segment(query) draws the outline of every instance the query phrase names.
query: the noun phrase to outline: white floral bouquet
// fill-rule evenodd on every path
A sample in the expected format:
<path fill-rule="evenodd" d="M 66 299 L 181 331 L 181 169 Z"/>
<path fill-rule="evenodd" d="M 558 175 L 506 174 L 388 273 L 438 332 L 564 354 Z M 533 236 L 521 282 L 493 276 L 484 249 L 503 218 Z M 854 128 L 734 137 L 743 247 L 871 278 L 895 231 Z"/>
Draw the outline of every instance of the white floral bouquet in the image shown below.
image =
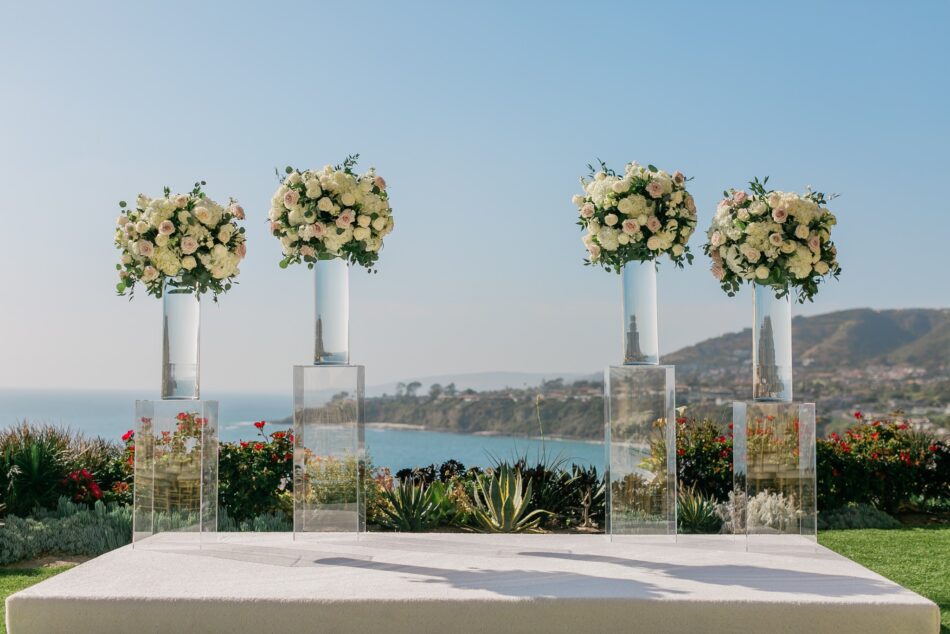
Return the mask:
<path fill-rule="evenodd" d="M 271 233 L 280 240 L 284 257 L 280 263 L 282 269 L 293 263 L 306 262 L 311 269 L 318 260 L 340 258 L 371 270 L 378 258 L 384 237 L 392 231 L 394 225 L 385 180 L 372 169 L 361 175 L 353 171 L 359 155 L 346 157 L 342 165 L 325 167 L 321 170 L 300 171 L 290 167 L 286 168 L 286 176 L 273 196 L 269 216 Z"/>
<path fill-rule="evenodd" d="M 139 194 L 134 209 L 121 200 L 114 241 L 121 254 L 120 263 L 116 265 L 120 278 L 116 288 L 120 295 L 133 295 L 135 283 L 140 281 L 150 295 L 161 297 L 167 280 L 179 287 L 190 288 L 199 295 L 209 291 L 216 297 L 230 289 L 234 279 L 239 273 L 239 264 L 246 254 L 245 229 L 235 222 L 246 217 L 242 207 L 233 200 L 225 207 L 208 198 L 200 188 L 207 183 L 199 181 L 189 193 L 173 195 L 166 186 L 163 197 L 152 198 Z"/>
<path fill-rule="evenodd" d="M 620 176 L 600 161 L 598 170 L 589 164 L 590 176 L 580 180 L 585 194 L 574 196 L 572 200 L 579 209 L 578 225 L 587 231 L 582 239 L 589 253 L 585 265 L 600 264 L 607 270 L 620 272 L 624 264 L 630 261 L 649 261 L 665 253 L 679 267 L 693 259 L 687 244 L 696 226 L 696 207 L 694 199 L 685 188 L 686 178 L 678 171 L 672 175 L 651 165 L 644 167 L 635 162 L 628 163 Z"/>
<path fill-rule="evenodd" d="M 823 193 L 808 190 L 804 195 L 764 189 L 768 181 L 767 177 L 760 182 L 756 177 L 750 184 L 751 193 L 732 189 L 723 193 L 725 198 L 718 205 L 703 251 L 712 258 L 712 272 L 728 295 L 733 297 L 744 280 L 772 287 L 778 297 L 785 297 L 793 287 L 798 287 L 798 301 L 811 300 L 827 275 L 838 277 L 841 270 L 836 258 L 837 250 L 831 239 L 831 228 L 837 223 L 834 214 L 826 208 L 827 200 Z"/>

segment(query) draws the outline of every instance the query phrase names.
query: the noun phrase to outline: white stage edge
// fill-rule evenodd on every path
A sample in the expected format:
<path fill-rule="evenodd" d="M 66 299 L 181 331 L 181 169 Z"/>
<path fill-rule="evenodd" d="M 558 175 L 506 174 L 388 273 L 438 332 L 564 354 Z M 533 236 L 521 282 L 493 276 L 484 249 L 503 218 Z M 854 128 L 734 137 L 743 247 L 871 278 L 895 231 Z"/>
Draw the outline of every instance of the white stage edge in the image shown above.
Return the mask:
<path fill-rule="evenodd" d="M 294 542 L 290 534 L 224 534 L 210 547 L 162 545 L 163 550 L 125 546 L 7 598 L 8 634 L 50 634 L 62 632 L 119 633 L 351 632 L 393 634 L 431 632 L 572 632 L 717 632 L 929 634 L 939 632 L 939 612 L 936 604 L 824 548 L 790 554 L 747 552 L 731 538 L 682 539 L 676 544 L 611 543 L 602 535 L 476 535 L 312 534 Z"/>

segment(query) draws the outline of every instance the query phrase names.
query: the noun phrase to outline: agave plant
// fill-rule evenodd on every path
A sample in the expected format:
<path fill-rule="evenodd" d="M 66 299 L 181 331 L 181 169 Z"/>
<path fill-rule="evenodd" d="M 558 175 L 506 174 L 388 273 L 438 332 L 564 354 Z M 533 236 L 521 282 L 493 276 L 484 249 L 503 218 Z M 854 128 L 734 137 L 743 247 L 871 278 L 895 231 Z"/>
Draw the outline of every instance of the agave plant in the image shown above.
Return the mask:
<path fill-rule="evenodd" d="M 538 509 L 528 512 L 533 490 L 529 481 L 525 488 L 521 473 L 502 463 L 493 473 L 480 476 L 476 482 L 474 518 L 477 524 L 476 529 L 482 532 L 501 533 L 540 532 L 539 524 L 544 516 L 550 513 L 546 510 Z"/>
<path fill-rule="evenodd" d="M 723 524 L 723 519 L 719 513 L 716 501 L 696 491 L 694 486 L 689 487 L 681 487 L 678 497 L 677 520 L 679 531 L 686 534 L 718 534 Z"/>
<path fill-rule="evenodd" d="M 381 505 L 380 510 L 383 516 L 382 520 L 385 525 L 397 531 L 410 532 L 420 532 L 429 530 L 449 520 L 450 505 L 445 485 L 437 481 L 428 485 L 419 483 L 411 478 L 400 482 L 390 490 L 385 490 L 383 496 L 389 505 Z"/>

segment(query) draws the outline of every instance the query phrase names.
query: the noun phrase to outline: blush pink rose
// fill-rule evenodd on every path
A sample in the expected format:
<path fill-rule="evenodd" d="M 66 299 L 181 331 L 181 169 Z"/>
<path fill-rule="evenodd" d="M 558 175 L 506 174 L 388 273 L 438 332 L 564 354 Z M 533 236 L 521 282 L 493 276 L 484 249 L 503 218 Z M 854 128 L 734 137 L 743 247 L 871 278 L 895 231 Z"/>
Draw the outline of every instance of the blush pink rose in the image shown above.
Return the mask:
<path fill-rule="evenodd" d="M 733 200 L 735 204 L 741 204 L 745 202 L 748 197 L 746 191 L 736 191 L 733 195 Z"/>
<path fill-rule="evenodd" d="M 374 183 L 376 187 L 382 190 L 386 188 L 386 182 L 384 178 L 380 176 L 376 176 L 374 179 Z"/>
<path fill-rule="evenodd" d="M 818 253 L 820 250 L 820 238 L 816 235 L 812 235 L 808 241 L 808 246 L 810 250 L 814 253 Z"/>
<path fill-rule="evenodd" d="M 186 195 L 179 195 L 175 197 L 175 203 L 178 208 L 183 208 L 187 205 L 189 197 Z"/>
<path fill-rule="evenodd" d="M 658 181 L 653 180 L 646 187 L 647 192 L 654 198 L 658 198 L 662 196 L 663 190 L 663 185 Z"/>
<path fill-rule="evenodd" d="M 787 211 L 783 208 L 780 207 L 772 210 L 772 217 L 775 222 L 782 223 L 787 219 L 788 215 Z"/>
<path fill-rule="evenodd" d="M 595 210 L 593 204 L 588 202 L 584 204 L 580 211 L 580 215 L 585 218 L 589 218 L 593 217 Z"/>
<path fill-rule="evenodd" d="M 181 249 L 183 254 L 188 255 L 192 254 L 196 251 L 198 247 L 198 243 L 192 236 L 187 236 L 182 239 L 181 244 Z"/>
<path fill-rule="evenodd" d="M 289 208 L 297 204 L 299 200 L 299 193 L 295 190 L 292 189 L 285 194 L 283 200 L 285 207 Z"/>
<path fill-rule="evenodd" d="M 646 224 L 648 229 L 652 232 L 658 231 L 662 226 L 662 224 L 657 217 L 651 215 L 648 219 Z"/>
<path fill-rule="evenodd" d="M 154 248 L 151 242 L 144 240 L 140 240 L 136 245 L 136 247 L 138 254 L 144 257 L 151 257 L 154 253 Z"/>
<path fill-rule="evenodd" d="M 302 256 L 309 257 L 315 257 L 315 251 L 311 246 L 305 245 L 300 248 L 300 252 Z"/>
<path fill-rule="evenodd" d="M 685 176 L 678 170 L 674 172 L 673 177 L 674 181 L 678 184 L 682 184 L 685 180 Z"/>
<path fill-rule="evenodd" d="M 159 233 L 162 235 L 168 236 L 175 232 L 175 226 L 170 220 L 166 220 L 161 222 L 158 228 Z"/>
<path fill-rule="evenodd" d="M 321 238 L 327 234 L 326 226 L 322 223 L 317 223 L 311 224 L 311 229 L 313 236 L 317 238 Z"/>
<path fill-rule="evenodd" d="M 245 220 L 245 213 L 242 206 L 238 204 L 233 204 L 230 209 L 232 214 L 236 218 L 240 220 Z"/>
<path fill-rule="evenodd" d="M 635 220 L 631 219 L 626 219 L 622 224 L 622 231 L 628 235 L 632 235 L 636 233 L 639 229 L 639 224 Z"/>
<path fill-rule="evenodd" d="M 783 237 L 778 233 L 772 233 L 769 237 L 770 243 L 775 246 L 780 246 L 783 242 Z"/>
<path fill-rule="evenodd" d="M 242 259 L 246 257 L 247 250 L 246 247 L 246 243 L 241 242 L 237 247 L 236 250 L 237 255 Z"/>
<path fill-rule="evenodd" d="M 281 227 L 279 226 L 281 225 L 276 222 L 271 221 L 270 226 L 270 230 L 273 235 L 277 235 L 280 231 Z"/>

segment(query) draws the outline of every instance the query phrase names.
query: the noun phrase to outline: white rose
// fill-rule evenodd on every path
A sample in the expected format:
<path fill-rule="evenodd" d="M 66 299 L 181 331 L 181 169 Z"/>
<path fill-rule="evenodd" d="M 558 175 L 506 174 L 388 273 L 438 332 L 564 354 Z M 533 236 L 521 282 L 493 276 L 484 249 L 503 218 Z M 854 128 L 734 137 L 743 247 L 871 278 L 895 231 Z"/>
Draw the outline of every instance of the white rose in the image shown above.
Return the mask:
<path fill-rule="evenodd" d="M 353 230 L 353 238 L 357 240 L 364 240 L 370 237 L 371 232 L 368 228 L 364 227 L 358 227 Z"/>
<path fill-rule="evenodd" d="M 585 202 L 585 197 L 580 195 L 574 195 L 572 198 L 572 203 L 579 207 L 583 205 Z"/>
<path fill-rule="evenodd" d="M 175 197 L 175 205 L 179 208 L 185 208 L 188 202 L 189 196 L 181 194 Z"/>
<path fill-rule="evenodd" d="M 755 270 L 755 276 L 759 279 L 767 279 L 770 272 L 768 268 L 763 265 L 759 265 Z"/>
<path fill-rule="evenodd" d="M 155 244 L 160 247 L 167 246 L 169 239 L 168 235 L 160 234 L 155 237 Z"/>
<path fill-rule="evenodd" d="M 637 220 L 638 225 L 642 226 L 646 225 L 648 220 L 648 216 L 645 214 L 640 214 L 636 220 Z"/>
<path fill-rule="evenodd" d="M 199 206 L 194 208 L 193 212 L 196 219 L 197 219 L 204 224 L 209 224 L 211 219 L 211 215 L 209 211 L 205 206 Z"/>
<path fill-rule="evenodd" d="M 385 228 L 387 223 L 386 218 L 381 216 L 376 218 L 376 219 L 372 221 L 372 227 L 377 231 L 381 231 Z"/>
<path fill-rule="evenodd" d="M 673 246 L 672 250 L 672 254 L 677 257 L 681 256 L 684 252 L 684 248 L 682 244 L 677 244 Z"/>
<path fill-rule="evenodd" d="M 357 222 L 360 227 L 369 227 L 371 223 L 371 219 L 370 216 L 364 215 L 359 215 L 357 218 Z"/>
<path fill-rule="evenodd" d="M 233 225 L 225 224 L 220 229 L 217 235 L 218 240 L 223 243 L 227 243 L 231 238 L 233 234 L 234 229 Z"/>
<path fill-rule="evenodd" d="M 829 265 L 824 261 L 818 261 L 814 266 L 815 271 L 820 275 L 824 275 L 828 273 L 830 269 Z"/>
<path fill-rule="evenodd" d="M 135 230 L 139 233 L 143 233 L 149 230 L 149 224 L 143 220 L 139 220 L 135 225 Z"/>
<path fill-rule="evenodd" d="M 325 197 L 320 198 L 317 205 L 318 209 L 324 212 L 330 212 L 334 206 L 332 201 L 329 197 L 323 196 Z"/>
<path fill-rule="evenodd" d="M 291 185 L 295 185 L 301 183 L 301 176 L 299 172 L 294 171 L 290 173 L 286 179 L 286 184 Z"/>
<path fill-rule="evenodd" d="M 617 224 L 620 218 L 615 214 L 611 213 L 605 216 L 604 221 L 607 226 L 613 226 Z"/>
<path fill-rule="evenodd" d="M 197 265 L 196 259 L 192 256 L 185 256 L 181 261 L 182 267 L 186 270 L 193 270 Z"/>
<path fill-rule="evenodd" d="M 795 230 L 795 236 L 800 239 L 804 240 L 808 238 L 810 233 L 808 226 L 803 224 L 798 224 Z"/>
<path fill-rule="evenodd" d="M 345 192 L 341 197 L 341 202 L 346 208 L 355 204 L 356 200 L 355 196 L 349 192 Z"/>
<path fill-rule="evenodd" d="M 659 237 L 653 234 L 647 241 L 647 248 L 651 250 L 656 250 L 660 249 L 661 245 L 661 241 Z"/>
<path fill-rule="evenodd" d="M 599 181 L 603 181 L 606 177 L 606 174 L 603 172 L 599 172 L 595 174 L 595 180 Z"/>
<path fill-rule="evenodd" d="M 622 193 L 628 190 L 630 184 L 626 181 L 621 180 L 613 183 L 611 186 L 612 191 L 616 193 Z"/>

